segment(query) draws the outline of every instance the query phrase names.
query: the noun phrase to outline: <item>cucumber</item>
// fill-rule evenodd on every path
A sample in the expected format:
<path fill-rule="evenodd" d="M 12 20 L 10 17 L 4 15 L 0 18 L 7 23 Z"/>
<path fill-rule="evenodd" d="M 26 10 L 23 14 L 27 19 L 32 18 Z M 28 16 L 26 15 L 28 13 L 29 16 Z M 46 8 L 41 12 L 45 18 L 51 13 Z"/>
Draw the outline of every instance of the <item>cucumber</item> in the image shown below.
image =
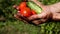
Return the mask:
<path fill-rule="evenodd" d="M 40 14 L 42 10 L 43 9 L 34 3 L 35 2 L 30 1 L 28 3 L 27 1 L 27 6 L 32 9 L 36 11 L 37 14 Z"/>

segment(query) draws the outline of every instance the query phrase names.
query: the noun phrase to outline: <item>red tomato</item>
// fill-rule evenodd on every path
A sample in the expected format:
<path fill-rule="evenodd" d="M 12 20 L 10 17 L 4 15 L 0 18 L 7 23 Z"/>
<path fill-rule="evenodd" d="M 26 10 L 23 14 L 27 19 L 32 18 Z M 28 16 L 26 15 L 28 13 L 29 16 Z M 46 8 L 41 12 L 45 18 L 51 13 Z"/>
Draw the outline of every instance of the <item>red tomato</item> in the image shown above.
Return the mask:
<path fill-rule="evenodd" d="M 19 9 L 22 9 L 26 7 L 26 2 L 21 2 L 19 6 Z"/>
<path fill-rule="evenodd" d="M 34 15 L 37 13 L 33 10 L 31 10 L 33 16 Z"/>
<path fill-rule="evenodd" d="M 20 11 L 20 14 L 23 16 L 28 17 L 32 15 L 31 12 L 30 8 L 26 7 Z"/>

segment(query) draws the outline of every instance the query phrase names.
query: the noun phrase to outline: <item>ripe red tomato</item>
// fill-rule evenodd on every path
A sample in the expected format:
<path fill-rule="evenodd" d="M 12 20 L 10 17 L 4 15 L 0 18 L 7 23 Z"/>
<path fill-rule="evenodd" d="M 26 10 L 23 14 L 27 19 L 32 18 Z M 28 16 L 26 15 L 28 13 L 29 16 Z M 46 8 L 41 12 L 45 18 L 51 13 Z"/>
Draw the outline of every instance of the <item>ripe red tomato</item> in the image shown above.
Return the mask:
<path fill-rule="evenodd" d="M 26 7 L 26 5 L 27 7 L 26 2 L 21 2 L 19 6 L 19 9 L 22 9 Z"/>
<path fill-rule="evenodd" d="M 31 12 L 30 8 L 26 7 L 20 11 L 20 14 L 23 16 L 28 17 L 32 15 Z"/>
<path fill-rule="evenodd" d="M 33 10 L 31 10 L 33 16 L 34 15 L 37 13 Z"/>

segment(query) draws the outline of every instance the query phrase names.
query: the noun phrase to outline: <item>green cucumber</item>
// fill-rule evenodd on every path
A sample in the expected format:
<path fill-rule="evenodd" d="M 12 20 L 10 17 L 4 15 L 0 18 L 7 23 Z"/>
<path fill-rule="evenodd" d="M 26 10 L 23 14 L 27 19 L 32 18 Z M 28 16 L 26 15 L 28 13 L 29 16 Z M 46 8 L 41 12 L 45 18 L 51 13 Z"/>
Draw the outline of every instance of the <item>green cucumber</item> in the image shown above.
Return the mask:
<path fill-rule="evenodd" d="M 30 1 L 28 3 L 27 1 L 27 6 L 32 9 L 36 11 L 37 14 L 40 14 L 42 10 L 43 9 L 34 3 L 35 2 Z"/>

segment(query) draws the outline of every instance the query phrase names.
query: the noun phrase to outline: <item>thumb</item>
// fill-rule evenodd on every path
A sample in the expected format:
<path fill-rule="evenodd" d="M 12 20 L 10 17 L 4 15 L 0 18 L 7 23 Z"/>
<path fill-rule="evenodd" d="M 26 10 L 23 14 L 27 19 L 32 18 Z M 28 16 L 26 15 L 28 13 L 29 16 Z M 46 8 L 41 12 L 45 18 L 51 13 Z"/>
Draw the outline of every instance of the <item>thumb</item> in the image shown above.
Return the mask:
<path fill-rule="evenodd" d="M 28 19 L 30 20 L 39 19 L 43 19 L 47 17 L 47 15 L 44 11 L 43 13 L 35 15 L 30 16 Z"/>

